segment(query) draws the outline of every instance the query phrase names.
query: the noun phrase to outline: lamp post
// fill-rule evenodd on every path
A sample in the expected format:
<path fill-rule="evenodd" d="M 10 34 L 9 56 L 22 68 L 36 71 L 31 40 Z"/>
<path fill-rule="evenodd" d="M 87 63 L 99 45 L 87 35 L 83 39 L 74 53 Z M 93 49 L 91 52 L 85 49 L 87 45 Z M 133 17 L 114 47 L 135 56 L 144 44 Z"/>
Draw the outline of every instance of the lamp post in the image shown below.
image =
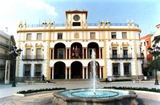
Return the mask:
<path fill-rule="evenodd" d="M 157 57 L 160 53 L 160 47 L 159 47 L 154 44 L 151 49 L 149 46 L 148 51 L 154 56 L 155 60 L 155 85 L 159 85 L 159 83 L 157 77 L 157 68 L 158 70 L 156 60 Z"/>
<path fill-rule="evenodd" d="M 15 72 L 16 66 L 16 57 L 20 55 L 22 50 L 21 49 L 17 49 L 17 47 L 16 46 L 12 46 L 9 53 L 10 60 L 13 62 L 13 68 L 11 68 L 13 73 L 13 80 L 12 87 L 16 87 L 16 85 L 15 80 L 16 82 L 15 75 L 16 70 Z"/>

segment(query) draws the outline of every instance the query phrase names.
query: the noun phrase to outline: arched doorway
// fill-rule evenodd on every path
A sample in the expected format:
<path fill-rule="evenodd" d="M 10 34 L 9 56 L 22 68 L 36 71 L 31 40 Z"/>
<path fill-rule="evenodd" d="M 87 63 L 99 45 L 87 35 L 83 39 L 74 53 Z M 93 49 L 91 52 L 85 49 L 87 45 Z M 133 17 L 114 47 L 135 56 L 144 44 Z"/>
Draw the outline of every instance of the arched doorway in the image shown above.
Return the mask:
<path fill-rule="evenodd" d="M 94 50 L 96 54 L 96 58 L 99 58 L 99 47 L 97 43 L 93 42 L 92 42 L 88 44 L 88 58 L 91 58 L 92 52 L 92 48 Z"/>
<path fill-rule="evenodd" d="M 54 48 L 54 59 L 65 59 L 66 58 L 66 54 L 65 56 L 66 52 L 66 49 L 64 44 L 62 43 L 57 43 Z"/>
<path fill-rule="evenodd" d="M 81 79 L 82 77 L 82 64 L 80 62 L 76 61 L 77 62 L 73 62 L 71 65 L 71 79 Z"/>
<path fill-rule="evenodd" d="M 71 58 L 74 59 L 78 59 L 82 58 L 82 45 L 79 43 L 73 43 L 71 46 Z"/>
<path fill-rule="evenodd" d="M 93 67 L 92 64 L 93 66 L 92 61 L 88 63 L 88 70 L 89 78 L 91 77 L 92 67 Z M 100 63 L 96 62 L 96 74 L 98 78 L 100 78 L 99 75 L 100 77 L 100 73 L 99 70 L 100 72 L 99 68 L 99 64 Z"/>
<path fill-rule="evenodd" d="M 57 62 L 56 64 L 55 62 L 54 69 L 54 79 L 65 79 L 65 64 L 62 62 Z"/>

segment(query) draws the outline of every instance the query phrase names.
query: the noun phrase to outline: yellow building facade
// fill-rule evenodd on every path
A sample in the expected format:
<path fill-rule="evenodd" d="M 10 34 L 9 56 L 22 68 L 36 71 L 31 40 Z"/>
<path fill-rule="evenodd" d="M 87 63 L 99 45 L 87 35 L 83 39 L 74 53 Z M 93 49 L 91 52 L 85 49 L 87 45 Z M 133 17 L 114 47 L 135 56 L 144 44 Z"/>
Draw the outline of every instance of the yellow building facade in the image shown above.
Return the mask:
<path fill-rule="evenodd" d="M 45 20 L 43 24 L 33 25 L 27 25 L 27 23 L 22 24 L 22 22 L 20 22 L 17 32 L 19 36 L 18 45 L 19 48 L 23 49 L 23 53 L 21 55 L 17 60 L 17 70 L 16 72 L 18 81 L 22 81 L 26 79 L 31 79 L 40 80 L 41 74 L 45 75 L 47 80 L 62 79 L 89 79 L 92 66 L 92 62 L 91 57 L 93 49 L 96 54 L 96 68 L 97 78 L 102 79 L 110 78 L 115 79 L 126 79 L 134 77 L 143 76 L 141 66 L 142 62 L 142 58 L 140 51 L 140 31 L 138 24 L 135 24 L 134 21 L 125 23 L 113 23 L 109 22 L 109 20 L 96 23 L 87 23 L 87 17 L 88 11 L 83 10 L 83 11 L 76 10 L 72 11 L 68 10 L 70 11 L 66 11 L 66 24 L 57 24 L 54 22 L 48 22 L 48 24 Z"/>

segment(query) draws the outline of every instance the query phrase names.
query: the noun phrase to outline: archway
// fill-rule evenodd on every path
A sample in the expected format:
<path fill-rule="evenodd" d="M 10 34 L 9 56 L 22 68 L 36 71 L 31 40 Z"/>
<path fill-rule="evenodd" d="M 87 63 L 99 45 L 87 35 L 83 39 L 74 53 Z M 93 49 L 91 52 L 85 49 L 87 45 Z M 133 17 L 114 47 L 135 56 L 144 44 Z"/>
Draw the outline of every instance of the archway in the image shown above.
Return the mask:
<path fill-rule="evenodd" d="M 66 52 L 66 49 L 64 44 L 62 43 L 57 43 L 54 48 L 54 59 L 65 59 L 66 58 L 66 54 L 65 56 Z"/>
<path fill-rule="evenodd" d="M 65 79 L 65 64 L 62 62 L 57 62 L 56 64 L 55 62 L 54 69 L 54 79 Z"/>
<path fill-rule="evenodd" d="M 92 52 L 92 50 L 93 48 L 96 54 L 96 58 L 99 58 L 99 47 L 97 43 L 93 42 L 92 42 L 88 44 L 88 58 L 91 58 Z"/>
<path fill-rule="evenodd" d="M 88 69 L 89 79 L 91 76 L 91 72 L 93 63 L 92 65 L 92 61 L 88 63 Z M 99 64 L 100 63 L 96 62 L 96 74 L 98 78 L 100 78 L 99 75 L 100 77 L 100 73 L 99 70 L 100 72 L 99 68 Z"/>
<path fill-rule="evenodd" d="M 73 62 L 71 65 L 71 79 L 81 79 L 82 77 L 82 64 L 80 62 L 76 61 L 77 62 Z"/>
<path fill-rule="evenodd" d="M 82 45 L 81 44 L 76 42 L 77 43 L 73 43 L 71 46 L 71 58 L 74 59 L 78 59 L 82 58 Z"/>

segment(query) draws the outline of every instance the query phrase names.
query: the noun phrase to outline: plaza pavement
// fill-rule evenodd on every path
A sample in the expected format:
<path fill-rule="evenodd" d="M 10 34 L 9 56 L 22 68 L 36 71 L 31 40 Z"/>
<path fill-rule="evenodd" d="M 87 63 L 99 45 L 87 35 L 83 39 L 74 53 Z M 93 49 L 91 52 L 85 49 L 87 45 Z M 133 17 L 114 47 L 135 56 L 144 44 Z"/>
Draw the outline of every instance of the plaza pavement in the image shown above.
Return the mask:
<path fill-rule="evenodd" d="M 36 83 L 33 85 L 28 85 L 25 83 L 19 83 L 15 86 L 17 87 L 11 87 L 11 85 L 6 85 L 0 84 L 0 105 L 50 105 L 52 100 L 52 92 L 43 94 L 39 94 L 30 96 L 24 97 L 13 96 L 13 94 L 19 91 L 33 89 L 51 88 L 58 87 L 64 87 L 68 89 L 79 88 L 90 88 L 90 82 L 88 81 L 82 81 L 79 80 L 75 81 L 71 81 L 73 82 L 67 81 L 63 81 L 52 83 Z M 128 82 L 111 82 L 105 83 L 107 82 L 102 82 L 97 84 L 99 88 L 101 88 L 111 86 L 115 86 L 120 87 L 118 86 L 135 87 L 140 87 L 155 88 L 160 89 L 160 85 L 154 85 L 154 81 L 143 81 L 140 83 L 133 83 L 130 81 Z M 137 100 L 139 103 L 139 105 L 160 105 L 160 93 L 146 92 L 136 91 L 136 93 L 138 96 Z"/>

